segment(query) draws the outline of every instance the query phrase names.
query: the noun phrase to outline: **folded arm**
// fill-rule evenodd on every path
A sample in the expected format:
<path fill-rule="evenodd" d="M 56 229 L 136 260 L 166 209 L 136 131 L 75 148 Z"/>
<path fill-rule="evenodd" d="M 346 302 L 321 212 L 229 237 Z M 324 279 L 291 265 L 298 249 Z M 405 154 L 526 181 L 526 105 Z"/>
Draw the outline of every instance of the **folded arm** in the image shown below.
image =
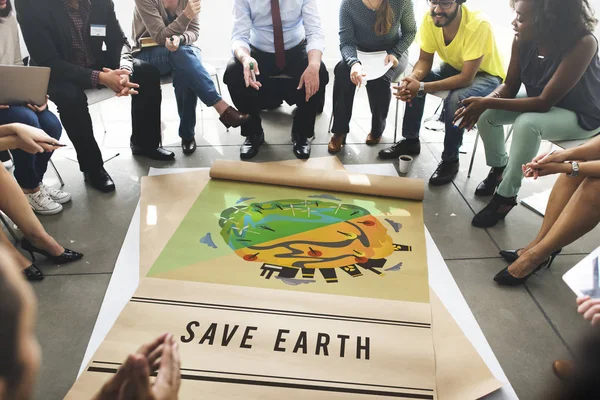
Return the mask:
<path fill-rule="evenodd" d="M 168 38 L 175 35 L 183 35 L 185 39 L 184 44 L 192 44 L 198 40 L 199 32 L 199 19 L 198 15 L 190 19 L 185 12 L 181 13 L 172 23 L 166 25 L 158 9 L 158 2 L 155 0 L 135 0 L 135 4 L 147 30 L 156 43 L 164 46 Z"/>

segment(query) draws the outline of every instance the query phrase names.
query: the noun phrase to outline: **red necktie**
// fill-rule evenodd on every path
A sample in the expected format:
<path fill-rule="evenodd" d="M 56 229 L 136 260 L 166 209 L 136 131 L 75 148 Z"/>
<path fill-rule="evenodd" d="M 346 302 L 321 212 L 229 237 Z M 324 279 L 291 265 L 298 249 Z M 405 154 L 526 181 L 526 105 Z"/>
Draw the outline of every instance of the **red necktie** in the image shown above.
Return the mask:
<path fill-rule="evenodd" d="M 274 35 L 274 43 L 275 51 L 276 65 L 280 70 L 284 69 L 286 64 L 282 22 L 281 18 L 279 0 L 271 0 L 271 8 L 273 25 Z"/>

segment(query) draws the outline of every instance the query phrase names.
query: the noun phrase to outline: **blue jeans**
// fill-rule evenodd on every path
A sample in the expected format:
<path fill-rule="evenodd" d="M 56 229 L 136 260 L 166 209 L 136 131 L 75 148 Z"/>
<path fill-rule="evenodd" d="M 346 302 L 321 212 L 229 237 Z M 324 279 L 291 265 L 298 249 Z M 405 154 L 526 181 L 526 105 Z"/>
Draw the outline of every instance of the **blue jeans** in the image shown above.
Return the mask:
<path fill-rule="evenodd" d="M 484 97 L 488 95 L 502 83 L 501 78 L 480 72 L 476 76 L 471 86 L 450 91 L 449 95 L 444 101 L 444 106 L 443 117 L 445 125 L 445 130 L 444 149 L 442 155 L 442 160 L 449 162 L 459 161 L 459 150 L 462 145 L 464 130 L 454 127 L 453 122 L 456 111 L 461 107 L 459 102 L 467 98 L 474 96 Z M 412 101 L 412 106 L 405 107 L 405 113 L 403 123 L 403 137 L 410 139 L 419 137 L 419 134 L 425 106 L 425 96 L 421 98 L 415 97 Z M 433 82 L 443 80 L 461 73 L 446 63 L 442 63 L 439 68 L 431 71 L 422 82 Z"/>
<path fill-rule="evenodd" d="M 21 188 L 28 189 L 33 189 L 37 188 L 42 180 L 47 168 L 52 152 L 39 153 L 34 155 L 19 149 L 11 150 L 14 159 L 15 177 Z M 24 106 L 11 106 L 10 108 L 0 110 L 0 125 L 12 123 L 21 123 L 41 129 L 50 136 L 58 140 L 61 136 L 62 132 L 62 127 L 57 117 L 47 109 L 41 113 L 37 113 Z"/>
<path fill-rule="evenodd" d="M 145 49 L 136 54 L 136 58 L 148 62 L 160 71 L 161 76 L 173 74 L 173 83 L 180 119 L 179 136 L 183 139 L 189 140 L 194 138 L 195 134 L 197 98 L 210 107 L 222 100 L 211 77 L 202 64 L 200 49 L 194 46 L 184 45 L 174 52 L 169 51 L 166 47 L 153 47 Z"/>

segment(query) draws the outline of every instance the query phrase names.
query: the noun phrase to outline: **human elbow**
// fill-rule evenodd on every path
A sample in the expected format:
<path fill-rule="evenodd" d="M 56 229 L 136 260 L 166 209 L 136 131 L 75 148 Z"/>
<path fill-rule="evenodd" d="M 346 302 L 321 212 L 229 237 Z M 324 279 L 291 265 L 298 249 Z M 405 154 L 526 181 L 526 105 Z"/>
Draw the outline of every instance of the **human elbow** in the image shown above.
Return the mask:
<path fill-rule="evenodd" d="M 532 111 L 539 113 L 546 113 L 550 111 L 553 106 L 553 104 L 545 99 L 541 97 L 538 97 L 536 102 L 534 104 L 534 110 Z"/>

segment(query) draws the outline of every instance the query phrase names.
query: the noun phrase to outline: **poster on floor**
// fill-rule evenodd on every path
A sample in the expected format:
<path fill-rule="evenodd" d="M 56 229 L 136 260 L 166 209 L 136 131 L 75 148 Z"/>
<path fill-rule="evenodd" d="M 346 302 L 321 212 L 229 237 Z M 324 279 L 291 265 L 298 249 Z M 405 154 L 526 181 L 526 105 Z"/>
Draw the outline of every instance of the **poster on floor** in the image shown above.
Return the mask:
<path fill-rule="evenodd" d="M 436 370 L 432 320 L 422 210 L 422 183 L 398 178 L 386 180 L 359 174 L 331 173 L 306 174 L 280 166 L 274 175 L 259 182 L 250 182 L 246 175 L 255 175 L 257 171 L 234 172 L 229 179 L 209 179 L 206 172 L 194 172 L 143 179 L 141 207 L 140 286 L 67 398 L 81 398 L 89 395 L 116 372 L 128 353 L 166 330 L 176 334 L 182 356 L 182 399 L 197 399 L 200 392 L 207 399 L 262 398 L 320 399 L 463 398 L 465 393 L 484 395 L 500 386 L 464 338 L 459 346 L 479 367 L 457 379 Z M 446 322 L 444 306 L 435 302 L 436 315 L 440 315 L 437 341 L 461 336 L 460 330 L 448 336 L 451 319 Z M 444 366 L 461 355 L 452 342 L 439 349 Z M 438 397 L 436 378 L 448 394 Z M 293 171 L 295 188 L 285 184 Z M 317 189 L 307 188 L 318 176 Z M 337 187 L 337 192 L 324 191 L 322 187 Z"/>

